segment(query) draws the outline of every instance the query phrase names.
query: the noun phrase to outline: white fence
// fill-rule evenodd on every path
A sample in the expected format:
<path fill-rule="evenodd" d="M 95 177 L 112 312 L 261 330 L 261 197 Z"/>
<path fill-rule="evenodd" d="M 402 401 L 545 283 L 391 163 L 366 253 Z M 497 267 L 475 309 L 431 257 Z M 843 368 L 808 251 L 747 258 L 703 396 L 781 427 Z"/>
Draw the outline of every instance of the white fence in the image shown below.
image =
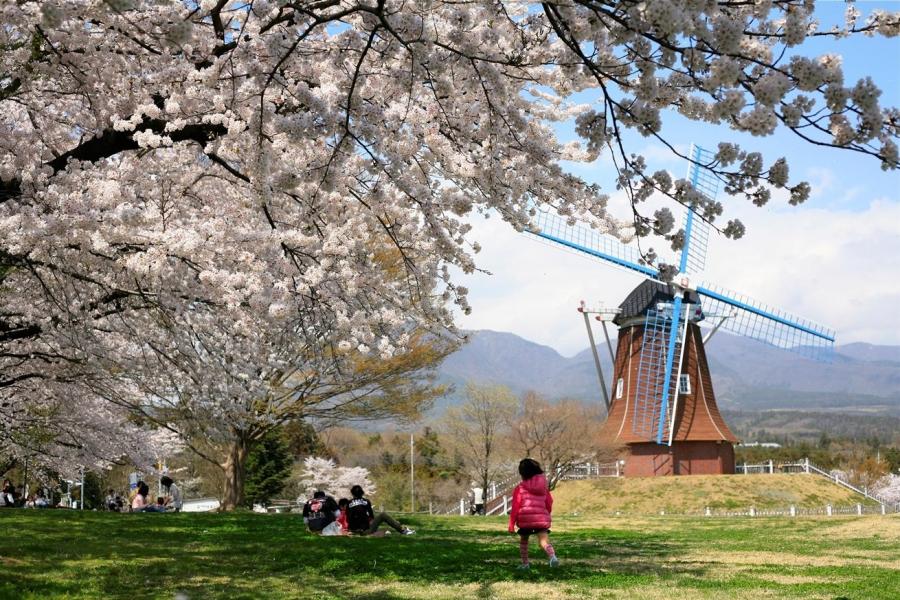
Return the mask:
<path fill-rule="evenodd" d="M 498 482 L 492 482 L 484 492 L 485 510 L 485 515 L 502 514 L 507 514 L 511 507 L 511 498 L 512 490 L 519 481 L 518 475 L 514 475 Z M 620 461 L 610 463 L 597 463 L 587 462 L 573 466 L 560 477 L 561 480 L 575 480 L 622 476 L 623 463 Z M 470 494 L 459 499 L 459 502 L 439 510 L 437 514 L 452 514 L 465 515 L 469 513 L 472 505 L 472 498 Z"/>
<path fill-rule="evenodd" d="M 622 476 L 624 465 L 623 460 L 610 463 L 591 463 L 589 462 L 573 466 L 560 479 L 567 480 L 590 479 L 608 477 L 618 477 Z"/>
<path fill-rule="evenodd" d="M 757 510 L 754 506 L 743 510 L 715 510 L 707 507 L 702 514 L 709 517 L 736 517 L 740 516 L 753 517 L 787 516 L 792 517 L 806 516 L 871 515 L 878 514 L 882 515 L 893 514 L 900 512 L 900 507 L 885 504 L 871 505 L 865 505 L 861 503 L 847 506 L 839 506 L 827 505 L 819 507 L 799 507 L 792 505 L 782 508 Z M 689 515 L 695 515 L 699 513 L 685 513 Z"/>
<path fill-rule="evenodd" d="M 788 516 L 889 514 L 900 513 L 900 503 L 892 503 L 867 489 L 855 486 L 839 473 L 830 473 L 812 463 L 807 458 L 797 462 L 777 463 L 771 460 L 758 464 L 738 464 L 735 469 L 736 474 L 773 474 L 777 473 L 810 474 L 824 477 L 835 483 L 878 503 L 877 506 L 859 504 L 848 506 L 837 506 L 827 505 L 815 508 L 799 508 L 793 505 L 778 509 L 757 510 L 753 508 L 736 511 L 713 511 L 708 506 L 705 510 L 687 514 L 710 516 Z M 613 463 L 596 463 L 586 462 L 572 467 L 560 478 L 564 480 L 580 480 L 622 476 L 624 464 L 621 460 Z M 485 514 L 506 514 L 511 507 L 511 490 L 518 482 L 518 477 L 511 477 L 501 482 L 492 484 L 485 493 Z M 438 514 L 468 514 L 471 503 L 470 497 L 462 497 L 458 503 L 441 510 Z"/>
<path fill-rule="evenodd" d="M 795 463 L 776 463 L 771 460 L 764 463 L 752 465 L 744 464 L 736 465 L 736 474 L 743 474 L 801 473 L 820 475 L 835 483 L 863 496 L 868 499 L 874 500 L 883 506 L 887 505 L 891 508 L 891 512 L 900 512 L 900 503 L 893 503 L 877 494 L 871 492 L 865 487 L 861 488 L 854 485 L 847 480 L 846 476 L 835 472 L 829 472 L 813 464 L 807 458 Z"/>

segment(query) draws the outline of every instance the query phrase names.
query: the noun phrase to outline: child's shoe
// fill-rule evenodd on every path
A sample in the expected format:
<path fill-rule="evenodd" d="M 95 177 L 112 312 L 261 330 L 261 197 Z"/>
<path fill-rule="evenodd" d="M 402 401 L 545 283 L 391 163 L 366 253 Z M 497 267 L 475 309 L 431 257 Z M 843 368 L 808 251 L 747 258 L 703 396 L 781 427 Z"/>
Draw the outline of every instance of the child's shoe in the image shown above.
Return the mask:
<path fill-rule="evenodd" d="M 522 571 L 526 571 L 530 570 L 530 564 L 526 563 L 521 563 L 523 564 L 519 564 L 517 568 Z"/>
<path fill-rule="evenodd" d="M 558 559 L 555 555 L 549 558 L 549 565 L 551 568 L 555 568 L 559 566 L 559 561 Z"/>

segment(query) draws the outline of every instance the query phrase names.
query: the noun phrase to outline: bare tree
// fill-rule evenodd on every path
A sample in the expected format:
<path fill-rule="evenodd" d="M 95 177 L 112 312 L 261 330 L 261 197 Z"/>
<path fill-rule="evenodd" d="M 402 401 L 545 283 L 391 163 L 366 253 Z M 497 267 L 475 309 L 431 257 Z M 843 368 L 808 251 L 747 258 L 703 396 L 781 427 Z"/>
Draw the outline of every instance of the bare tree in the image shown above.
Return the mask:
<path fill-rule="evenodd" d="M 568 400 L 552 403 L 535 392 L 529 391 L 522 397 L 518 411 L 511 424 L 511 438 L 515 447 L 522 455 L 531 457 L 539 461 L 545 470 L 550 488 L 554 488 L 560 479 L 575 465 L 593 458 L 600 448 L 597 435 L 601 421 L 601 412 L 598 407 L 592 407 L 578 401 Z"/>
<path fill-rule="evenodd" d="M 467 469 L 471 472 L 482 488 L 486 490 L 492 480 L 496 478 L 503 456 L 503 442 L 509 431 L 509 424 L 516 411 L 516 399 L 510 390 L 504 386 L 494 385 L 477 385 L 469 383 L 466 388 L 466 401 L 460 406 L 449 409 L 445 418 L 447 432 L 455 443 Z"/>

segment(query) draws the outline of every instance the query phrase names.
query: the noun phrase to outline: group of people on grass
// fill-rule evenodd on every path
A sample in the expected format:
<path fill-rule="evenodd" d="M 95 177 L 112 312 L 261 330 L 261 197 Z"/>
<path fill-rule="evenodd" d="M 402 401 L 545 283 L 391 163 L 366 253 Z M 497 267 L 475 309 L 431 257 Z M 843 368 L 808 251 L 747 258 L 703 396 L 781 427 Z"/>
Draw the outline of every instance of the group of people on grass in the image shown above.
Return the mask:
<path fill-rule="evenodd" d="M 553 500 L 544 473 L 537 461 L 527 458 L 519 462 L 518 470 L 522 480 L 514 489 L 508 527 L 509 533 L 515 533 L 518 528 L 521 569 L 530 569 L 529 543 L 532 536 L 536 537 L 541 548 L 547 555 L 550 567 L 556 567 L 560 564 L 549 538 Z M 336 500 L 319 489 L 303 506 L 303 520 L 311 532 L 324 535 L 365 535 L 378 536 L 387 534 L 380 527 L 385 524 L 404 536 L 416 533 L 383 511 L 375 515 L 371 502 L 360 485 L 354 485 L 350 490 L 351 498 Z M 130 512 L 180 512 L 183 505 L 181 490 L 170 476 L 163 476 L 159 481 L 167 493 L 152 503 L 148 501 L 149 487 L 145 481 L 138 481 L 129 505 Z M 8 478 L 0 491 L 0 506 L 17 506 L 17 492 Z M 106 499 L 106 510 L 124 512 L 125 503 L 123 498 L 110 489 Z"/>
<path fill-rule="evenodd" d="M 539 463 L 533 459 L 527 458 L 519 462 L 518 470 L 522 480 L 514 489 L 507 531 L 519 534 L 520 569 L 527 570 L 531 568 L 529 557 L 529 543 L 532 536 L 536 537 L 541 548 L 546 553 L 550 568 L 559 567 L 559 560 L 549 539 L 553 499 L 545 476 Z M 381 524 L 386 524 L 401 534 L 408 535 L 416 533 L 384 512 L 376 515 L 361 486 L 355 485 L 350 489 L 351 499 L 343 498 L 337 501 L 320 489 L 304 504 L 303 519 L 310 532 L 323 535 L 384 535 L 389 532 L 380 530 Z"/>
<path fill-rule="evenodd" d="M 14 486 L 10 479 L 5 479 L 0 490 L 0 508 L 52 508 L 53 504 L 49 493 L 42 489 L 35 493 L 31 494 L 26 497 L 24 486 Z"/>
<path fill-rule="evenodd" d="M 131 512 L 181 512 L 183 505 L 183 501 L 180 489 L 170 476 L 163 476 L 160 480 L 161 485 L 164 489 L 165 494 L 156 498 L 155 502 L 151 502 L 149 498 L 149 485 L 143 481 L 138 481 L 129 505 Z M 106 500 L 106 506 L 108 510 L 124 512 L 124 501 L 111 488 Z"/>
<path fill-rule="evenodd" d="M 404 526 L 384 511 L 375 516 L 372 505 L 361 486 L 355 485 L 350 489 L 351 499 L 343 498 L 337 501 L 321 490 L 315 492 L 312 498 L 305 503 L 303 510 L 303 519 L 310 531 L 324 535 L 368 535 L 379 536 L 388 533 L 380 530 L 381 524 L 386 524 L 401 534 L 406 535 L 415 534 L 414 530 Z"/>
<path fill-rule="evenodd" d="M 136 486 L 132 492 L 127 498 L 110 488 L 102 506 L 106 510 L 116 512 L 181 512 L 183 505 L 182 492 L 170 476 L 164 476 L 159 480 L 166 494 L 156 497 L 155 502 L 151 502 L 149 498 L 149 485 L 143 481 L 138 481 Z M 42 490 L 24 499 L 24 490 L 20 488 L 15 488 L 9 479 L 5 479 L 0 490 L 0 507 L 7 508 L 50 508 L 54 506 Z M 59 507 L 69 508 L 69 499 L 67 495 L 60 501 Z"/>

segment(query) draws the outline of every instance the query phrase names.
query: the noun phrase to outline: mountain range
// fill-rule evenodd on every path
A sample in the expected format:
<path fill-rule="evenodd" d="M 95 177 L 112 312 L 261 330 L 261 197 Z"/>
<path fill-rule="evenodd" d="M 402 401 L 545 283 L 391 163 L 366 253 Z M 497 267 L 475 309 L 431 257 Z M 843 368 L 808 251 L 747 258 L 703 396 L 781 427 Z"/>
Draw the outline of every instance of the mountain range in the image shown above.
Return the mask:
<path fill-rule="evenodd" d="M 746 338 L 719 332 L 708 342 L 707 353 L 718 402 L 723 410 L 761 411 L 777 409 L 866 414 L 900 415 L 900 347 L 855 343 L 837 346 L 831 362 L 815 362 L 793 353 Z M 453 384 L 455 391 L 436 407 L 437 412 L 461 399 L 466 382 L 503 384 L 517 393 L 533 390 L 551 399 L 571 398 L 592 402 L 601 402 L 598 379 L 589 347 L 571 357 L 564 357 L 552 348 L 526 340 L 512 333 L 478 330 L 467 333 L 468 342 L 446 359 L 439 369 L 441 382 Z M 598 348 L 607 382 L 612 376 L 609 354 L 604 341 Z"/>

